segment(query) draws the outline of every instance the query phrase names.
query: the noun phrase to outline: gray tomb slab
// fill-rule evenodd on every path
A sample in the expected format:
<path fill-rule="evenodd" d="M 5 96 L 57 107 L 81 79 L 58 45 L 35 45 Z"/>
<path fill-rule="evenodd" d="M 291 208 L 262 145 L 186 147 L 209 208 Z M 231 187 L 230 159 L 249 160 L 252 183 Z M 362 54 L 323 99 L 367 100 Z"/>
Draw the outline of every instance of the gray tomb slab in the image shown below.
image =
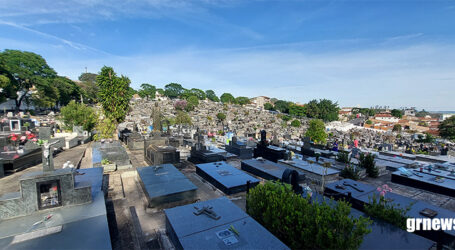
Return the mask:
<path fill-rule="evenodd" d="M 290 249 L 248 215 L 224 196 L 220 198 L 177 207 L 165 210 L 166 222 L 166 227 L 174 246 L 178 249 L 191 249 L 196 247 L 200 249 L 237 249 L 241 248 L 246 249 Z M 205 206 L 209 206 L 220 218 L 216 220 L 209 217 L 204 214 L 195 215 L 196 210 L 195 207 L 199 209 Z M 229 229 L 231 224 L 240 234 L 229 234 Z"/>
<path fill-rule="evenodd" d="M 39 139 L 44 140 L 50 140 L 51 136 L 52 128 L 50 127 L 40 127 L 38 128 L 39 130 L 38 135 Z"/>
<path fill-rule="evenodd" d="M 185 176 L 176 168 L 171 164 L 162 164 L 162 165 L 150 167 L 141 167 L 136 169 L 139 175 L 140 183 L 146 195 L 150 207 L 154 207 L 164 205 L 167 203 L 177 202 L 194 201 L 195 199 L 197 187 Z"/>
<path fill-rule="evenodd" d="M 288 166 L 263 159 L 252 159 L 248 160 L 241 161 L 241 169 L 245 171 L 249 172 L 255 175 L 268 180 L 281 180 L 283 174 L 285 170 L 289 168 Z M 300 170 L 296 170 L 299 174 L 299 180 L 304 180 L 305 174 Z"/>
<path fill-rule="evenodd" d="M 251 187 L 256 186 L 259 182 L 259 180 L 230 165 L 223 161 L 218 162 L 201 164 L 196 164 L 196 173 L 202 177 L 216 187 L 228 195 L 244 191 L 246 191 L 246 185 L 247 181 L 251 181 Z"/>

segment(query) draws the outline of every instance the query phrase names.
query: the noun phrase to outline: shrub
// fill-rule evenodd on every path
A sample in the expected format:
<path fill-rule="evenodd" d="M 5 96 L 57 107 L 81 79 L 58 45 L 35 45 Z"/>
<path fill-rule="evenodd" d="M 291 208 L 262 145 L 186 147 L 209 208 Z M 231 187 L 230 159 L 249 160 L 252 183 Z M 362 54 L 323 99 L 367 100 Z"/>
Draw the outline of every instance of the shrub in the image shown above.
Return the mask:
<path fill-rule="evenodd" d="M 252 188 L 247 196 L 247 212 L 256 220 L 292 249 L 347 249 L 358 248 L 362 242 L 364 236 L 371 231 L 367 228 L 371 222 L 369 219 L 364 217 L 354 218 L 350 216 L 350 206 L 348 203 L 341 201 L 331 205 L 325 202 L 320 204 L 315 202 L 313 204 L 309 199 L 294 193 L 290 185 L 273 182 L 267 182 Z"/>
<path fill-rule="evenodd" d="M 108 165 L 112 163 L 107 159 L 102 159 L 101 164 L 104 165 Z"/>
<path fill-rule="evenodd" d="M 345 178 L 356 180 L 360 179 L 359 173 L 360 172 L 353 167 L 355 166 L 347 165 L 346 166 L 341 172 L 340 175 Z"/>
<path fill-rule="evenodd" d="M 107 139 L 112 138 L 114 133 L 116 129 L 116 124 L 112 120 L 108 118 L 104 118 L 98 122 L 96 129 L 97 133 L 94 137 L 94 140 Z"/>
<path fill-rule="evenodd" d="M 97 120 L 97 116 L 92 108 L 85 105 L 86 104 L 77 103 L 73 100 L 66 106 L 61 108 L 61 116 L 65 126 L 65 129 L 72 130 L 73 126 L 83 126 L 83 130 L 91 131 L 95 127 Z"/>
<path fill-rule="evenodd" d="M 296 119 L 291 122 L 291 126 L 296 127 L 300 127 L 301 126 L 301 122 L 298 120 Z"/>
<path fill-rule="evenodd" d="M 337 153 L 336 161 L 343 163 L 349 163 L 349 154 L 347 152 L 341 151 Z"/>
<path fill-rule="evenodd" d="M 379 170 L 378 169 L 375 165 L 375 160 L 374 162 L 375 157 L 374 155 L 369 153 L 365 154 L 366 153 L 360 153 L 359 162 L 359 166 L 366 169 L 366 171 L 369 177 L 377 178 L 379 174 Z"/>
<path fill-rule="evenodd" d="M 407 214 L 415 202 L 412 203 L 405 207 L 401 208 L 399 204 L 394 204 L 389 200 L 385 197 L 387 192 L 392 190 L 385 184 L 381 187 L 378 187 L 378 191 L 381 192 L 379 196 L 375 194 L 371 197 L 369 197 L 369 204 L 365 204 L 365 212 L 367 215 L 381 219 L 396 226 L 405 230 L 406 226 Z"/>

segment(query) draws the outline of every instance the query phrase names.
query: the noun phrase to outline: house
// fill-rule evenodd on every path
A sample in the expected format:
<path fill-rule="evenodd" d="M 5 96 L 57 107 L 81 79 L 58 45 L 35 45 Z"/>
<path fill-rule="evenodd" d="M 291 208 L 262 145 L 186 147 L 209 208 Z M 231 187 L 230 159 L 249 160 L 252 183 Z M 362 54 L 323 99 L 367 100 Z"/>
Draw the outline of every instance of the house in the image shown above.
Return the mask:
<path fill-rule="evenodd" d="M 400 119 L 391 115 L 392 114 L 386 113 L 380 113 L 375 115 L 374 119 L 378 120 L 383 121 L 394 123 L 398 123 Z"/>
<path fill-rule="evenodd" d="M 251 104 L 255 105 L 258 108 L 263 108 L 265 103 L 271 103 L 271 98 L 264 96 L 257 96 L 259 97 L 255 97 L 251 99 Z"/>

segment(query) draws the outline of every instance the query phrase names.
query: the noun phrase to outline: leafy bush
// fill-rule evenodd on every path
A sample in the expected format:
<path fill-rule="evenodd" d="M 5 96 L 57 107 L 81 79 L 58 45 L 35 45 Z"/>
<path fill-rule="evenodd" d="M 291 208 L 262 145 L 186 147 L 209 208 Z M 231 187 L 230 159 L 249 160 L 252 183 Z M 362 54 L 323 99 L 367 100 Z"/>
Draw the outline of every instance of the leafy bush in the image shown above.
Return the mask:
<path fill-rule="evenodd" d="M 369 197 L 369 204 L 365 204 L 365 212 L 367 215 L 381 219 L 396 226 L 405 230 L 406 228 L 406 224 L 407 214 L 411 208 L 414 204 L 413 202 L 407 206 L 402 208 L 398 205 L 394 204 L 389 200 L 385 198 L 385 193 L 381 192 L 379 196 L 375 194 L 371 197 Z"/>
<path fill-rule="evenodd" d="M 83 126 L 83 130 L 91 131 L 95 127 L 97 120 L 97 116 L 92 108 L 85 105 L 86 104 L 77 103 L 73 100 L 66 106 L 61 108 L 61 116 L 65 126 L 65 129 L 72 130 L 73 126 Z"/>
<path fill-rule="evenodd" d="M 292 121 L 291 124 L 292 127 L 300 127 L 301 126 L 301 122 L 298 120 L 296 119 Z"/>
<path fill-rule="evenodd" d="M 294 193 L 290 185 L 273 182 L 267 182 L 252 188 L 247 196 L 247 212 L 256 220 L 292 249 L 347 249 L 358 248 L 362 242 L 365 235 L 371 232 L 368 228 L 371 221 L 365 217 L 354 218 L 350 216 L 350 205 L 344 201 L 337 202 L 334 206 L 324 202 L 320 204 Z"/>
<path fill-rule="evenodd" d="M 112 163 L 107 159 L 102 159 L 101 164 L 104 165 L 108 165 Z"/>
<path fill-rule="evenodd" d="M 346 167 L 341 171 L 340 175 L 345 178 L 356 180 L 360 179 L 359 172 L 359 171 L 354 168 L 354 167 L 350 165 L 346 165 Z"/>
<path fill-rule="evenodd" d="M 343 163 L 349 163 L 349 154 L 347 152 L 341 151 L 337 153 L 336 161 Z"/>
<path fill-rule="evenodd" d="M 103 118 L 105 119 L 100 120 L 97 125 L 96 127 L 97 133 L 94 137 L 94 140 L 107 139 L 112 138 L 114 133 L 116 129 L 116 123 L 112 120 L 108 118 Z"/>
<path fill-rule="evenodd" d="M 369 177 L 377 178 L 379 174 L 379 170 L 378 169 L 375 165 L 375 160 L 374 162 L 375 157 L 374 155 L 369 153 L 365 154 L 366 153 L 360 153 L 359 162 L 359 166 L 366 169 L 366 171 Z"/>

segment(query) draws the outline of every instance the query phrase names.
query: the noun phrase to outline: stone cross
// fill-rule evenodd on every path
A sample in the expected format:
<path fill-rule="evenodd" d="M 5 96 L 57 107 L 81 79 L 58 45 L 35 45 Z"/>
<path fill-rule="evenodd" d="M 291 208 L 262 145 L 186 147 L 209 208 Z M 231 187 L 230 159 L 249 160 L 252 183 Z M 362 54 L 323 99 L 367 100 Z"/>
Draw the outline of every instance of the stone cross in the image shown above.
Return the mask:
<path fill-rule="evenodd" d="M 153 127 L 153 131 L 156 132 L 161 132 L 162 130 L 161 117 L 161 113 L 160 108 L 157 101 L 156 103 L 155 101 L 155 106 L 152 110 Z"/>
<path fill-rule="evenodd" d="M 58 141 L 52 142 L 54 143 L 50 143 L 47 141 L 43 144 L 42 149 L 43 153 L 42 157 L 43 171 L 46 172 L 50 172 L 54 171 L 53 152 L 53 148 L 51 148 L 52 145 L 57 143 Z"/>

